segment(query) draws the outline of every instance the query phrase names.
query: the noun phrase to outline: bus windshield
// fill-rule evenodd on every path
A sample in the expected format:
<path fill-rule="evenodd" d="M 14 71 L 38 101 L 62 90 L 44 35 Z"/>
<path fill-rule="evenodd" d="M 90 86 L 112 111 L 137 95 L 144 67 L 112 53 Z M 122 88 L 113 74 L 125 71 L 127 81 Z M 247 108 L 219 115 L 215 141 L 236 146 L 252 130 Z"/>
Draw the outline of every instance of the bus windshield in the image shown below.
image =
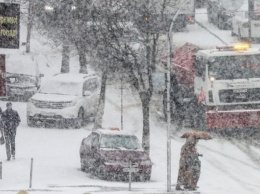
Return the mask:
<path fill-rule="evenodd" d="M 260 55 L 252 55 L 244 56 L 246 55 L 242 56 L 221 56 L 213 57 L 209 59 L 209 77 L 213 77 L 217 80 L 242 79 L 256 78 L 260 78 Z"/>

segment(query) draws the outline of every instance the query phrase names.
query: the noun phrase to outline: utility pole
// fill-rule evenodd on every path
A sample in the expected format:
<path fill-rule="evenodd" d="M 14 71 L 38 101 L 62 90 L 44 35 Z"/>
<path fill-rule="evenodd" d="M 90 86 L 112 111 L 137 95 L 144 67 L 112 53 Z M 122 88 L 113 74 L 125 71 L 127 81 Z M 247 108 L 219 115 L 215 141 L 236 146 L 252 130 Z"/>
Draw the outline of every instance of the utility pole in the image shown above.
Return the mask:
<path fill-rule="evenodd" d="M 248 31 L 249 35 L 248 38 L 249 36 L 249 40 L 251 43 L 252 39 L 252 25 L 251 27 L 252 23 L 252 20 L 254 16 L 254 8 L 255 0 L 248 0 L 248 26 L 249 24 L 248 28 L 249 26 Z"/>
<path fill-rule="evenodd" d="M 248 26 L 249 24 L 248 29 L 248 36 L 250 42 L 251 40 L 251 22 L 252 14 L 251 10 L 252 10 L 251 6 L 252 0 L 248 0 Z"/>
<path fill-rule="evenodd" d="M 123 130 L 123 79 L 121 76 L 120 80 L 121 78 L 121 130 Z"/>
<path fill-rule="evenodd" d="M 26 53 L 29 53 L 30 51 L 30 46 L 31 34 L 33 22 L 33 0 L 28 0 L 29 5 L 27 6 L 29 6 L 28 9 L 28 16 L 27 31 L 26 47 Z"/>

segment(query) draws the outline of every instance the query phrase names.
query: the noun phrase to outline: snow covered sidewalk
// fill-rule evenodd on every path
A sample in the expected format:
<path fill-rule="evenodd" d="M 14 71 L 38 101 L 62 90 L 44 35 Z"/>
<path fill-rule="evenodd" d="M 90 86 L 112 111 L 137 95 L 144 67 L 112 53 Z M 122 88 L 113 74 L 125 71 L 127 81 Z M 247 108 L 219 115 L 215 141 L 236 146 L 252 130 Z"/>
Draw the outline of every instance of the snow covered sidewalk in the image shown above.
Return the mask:
<path fill-rule="evenodd" d="M 128 183 L 104 180 L 100 180 L 86 173 L 80 172 L 79 153 L 79 148 L 82 138 L 87 136 L 90 132 L 87 125 L 86 129 L 74 130 L 29 128 L 26 123 L 26 103 L 14 103 L 14 109 L 18 110 L 22 118 L 22 123 L 18 130 L 17 139 L 17 160 L 8 162 L 6 160 L 4 145 L 0 147 L 0 161 L 3 161 L 3 178 L 0 182 L 0 193 L 16 193 L 21 189 L 25 189 L 29 187 L 29 179 L 30 157 L 34 158 L 33 190 L 29 193 L 65 193 L 82 194 L 87 192 L 96 193 L 162 193 L 166 191 L 166 126 L 164 122 L 158 121 L 152 117 L 151 120 L 151 157 L 154 164 L 150 182 L 136 182 L 132 183 L 133 192 L 128 192 Z M 198 184 L 200 193 L 208 193 L 213 194 L 221 193 L 225 194 L 246 193 L 257 193 L 260 189 L 260 167 L 257 162 L 257 156 L 254 159 L 249 157 L 246 151 L 238 147 L 236 143 L 225 140 L 218 139 L 214 139 L 209 141 L 200 141 L 198 147 L 198 151 L 204 155 L 201 159 L 202 163 L 202 173 Z M 131 107 L 124 110 L 124 130 L 129 130 L 136 134 L 141 141 L 142 121 L 141 107 L 136 105 L 141 102 L 138 102 L 138 98 L 133 98 L 128 100 L 125 105 Z M 104 126 L 120 126 L 120 91 L 112 88 L 108 90 L 107 97 L 108 98 L 105 109 Z M 172 140 L 172 184 L 176 183 L 179 163 L 180 148 L 186 140 L 179 138 L 183 132 L 177 132 Z M 259 156 L 259 148 L 253 146 L 251 149 Z M 4 108 L 5 102 L 0 102 L 0 106 Z M 241 144 L 242 148 L 246 148 L 246 145 Z"/>

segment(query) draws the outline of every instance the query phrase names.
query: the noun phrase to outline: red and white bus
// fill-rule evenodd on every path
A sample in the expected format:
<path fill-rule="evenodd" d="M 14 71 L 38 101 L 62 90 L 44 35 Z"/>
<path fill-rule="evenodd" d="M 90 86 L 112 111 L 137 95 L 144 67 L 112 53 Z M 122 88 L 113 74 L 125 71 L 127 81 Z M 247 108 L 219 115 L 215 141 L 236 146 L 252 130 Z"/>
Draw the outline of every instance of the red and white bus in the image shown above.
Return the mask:
<path fill-rule="evenodd" d="M 206 127 L 211 129 L 216 128 L 233 128 L 256 127 L 260 126 L 260 48 L 249 48 L 249 45 L 243 44 L 245 45 L 240 44 L 233 47 L 224 47 L 213 50 L 201 50 L 197 52 L 194 65 L 195 69 L 194 90 L 195 96 L 200 97 L 203 92 L 204 99 L 199 101 L 205 105 L 205 117 L 201 117 L 205 119 Z"/>
<path fill-rule="evenodd" d="M 188 102 L 181 112 L 185 112 L 186 118 L 189 113 L 196 123 L 195 127 L 204 127 L 210 129 L 224 129 L 235 128 L 260 127 L 260 48 L 250 48 L 248 44 L 238 44 L 233 46 L 221 47 L 209 50 L 200 50 L 195 45 L 185 44 L 182 47 L 175 49 L 173 63 L 172 74 L 176 76 L 177 84 L 173 85 L 174 91 L 172 95 L 178 93 L 184 93 L 179 95 L 180 99 L 184 102 Z M 185 99 L 189 92 L 193 97 L 191 101 Z M 173 97 L 172 99 L 177 99 Z"/>

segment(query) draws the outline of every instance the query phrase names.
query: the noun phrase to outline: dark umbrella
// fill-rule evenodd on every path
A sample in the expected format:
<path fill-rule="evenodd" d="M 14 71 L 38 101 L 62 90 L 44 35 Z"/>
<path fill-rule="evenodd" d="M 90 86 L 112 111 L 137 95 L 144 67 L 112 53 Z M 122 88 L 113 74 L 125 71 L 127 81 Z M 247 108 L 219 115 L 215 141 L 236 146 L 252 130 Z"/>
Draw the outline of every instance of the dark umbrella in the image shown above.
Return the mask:
<path fill-rule="evenodd" d="M 212 138 L 209 133 L 201 131 L 187 131 L 189 132 L 185 132 L 181 137 L 182 138 L 187 138 L 191 136 L 196 137 L 194 138 L 208 140 L 212 139 Z"/>

